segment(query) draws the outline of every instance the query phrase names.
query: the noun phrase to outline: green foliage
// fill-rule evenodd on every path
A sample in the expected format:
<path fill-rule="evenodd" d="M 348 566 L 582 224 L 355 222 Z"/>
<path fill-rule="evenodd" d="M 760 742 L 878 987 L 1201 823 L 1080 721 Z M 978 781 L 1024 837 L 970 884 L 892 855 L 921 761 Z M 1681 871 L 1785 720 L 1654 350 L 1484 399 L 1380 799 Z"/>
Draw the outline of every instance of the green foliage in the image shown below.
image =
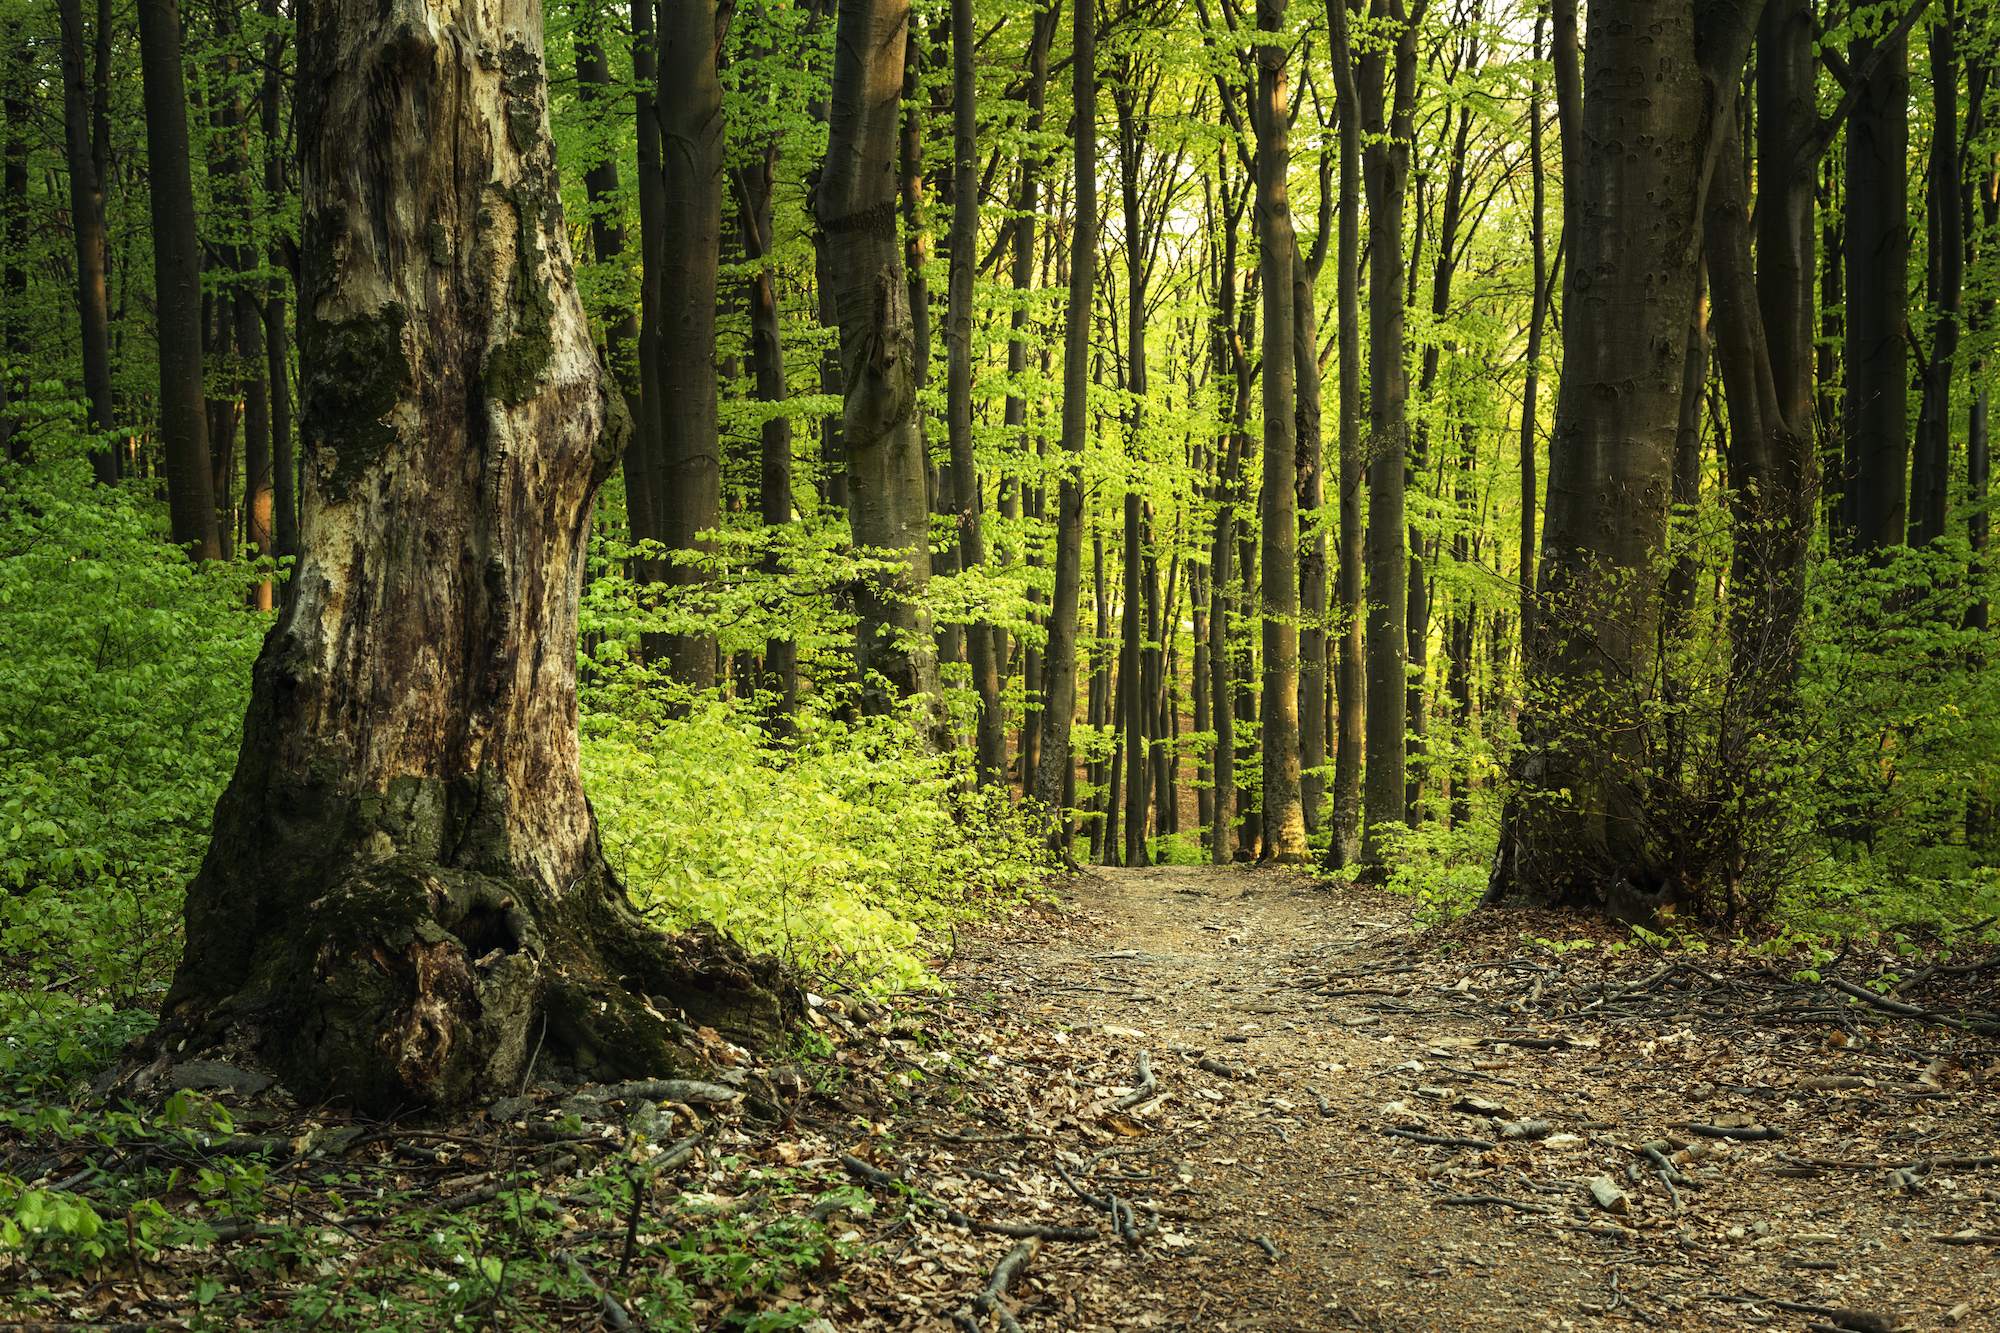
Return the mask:
<path fill-rule="evenodd" d="M 0 956 L 38 984 L 74 985 L 127 1003 L 148 991 L 177 960 L 180 892 L 199 865 L 211 813 L 233 766 L 250 666 L 269 618 L 242 609 L 255 571 L 246 564 L 196 565 L 164 542 L 158 509 L 136 490 L 92 488 L 74 406 L 51 396 L 32 402 L 33 463 L 0 463 Z"/>
<path fill-rule="evenodd" d="M 778 953 L 836 982 L 878 989 L 926 984 L 925 931 L 937 931 L 1030 884 L 1041 863 L 1026 825 L 999 796 L 970 789 L 960 760 L 935 754 L 901 719 L 845 721 L 803 713 L 786 741 L 776 743 L 753 708 L 707 700 L 682 719 L 654 722 L 602 711 L 586 715 L 583 764 L 608 853 L 636 900 L 673 922 L 709 921 L 756 950 Z"/>

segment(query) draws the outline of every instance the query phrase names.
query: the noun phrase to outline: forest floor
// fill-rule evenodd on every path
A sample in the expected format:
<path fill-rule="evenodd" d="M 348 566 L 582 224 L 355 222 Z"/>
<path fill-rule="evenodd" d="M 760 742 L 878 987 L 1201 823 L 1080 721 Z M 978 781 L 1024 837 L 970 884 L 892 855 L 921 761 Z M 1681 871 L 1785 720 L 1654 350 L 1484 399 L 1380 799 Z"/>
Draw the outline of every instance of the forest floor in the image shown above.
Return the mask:
<path fill-rule="evenodd" d="M 1229 1330 L 1597 1328 L 2000 1329 L 2000 960 L 1904 963 L 1875 951 L 1822 962 L 1818 976 L 1749 946 L 1656 952 L 1619 928 L 1515 911 L 1418 932 L 1407 900 L 1272 869 L 1164 867 L 1086 872 L 1037 905 L 957 934 L 940 991 L 881 1004 L 814 999 L 811 1038 L 775 1065 L 718 1044 L 716 1080 L 530 1090 L 460 1122 L 371 1124 L 291 1101 L 254 1071 L 185 1066 L 196 1089 L 157 1113 L 0 1105 L 0 1229 L 31 1214 L 26 1246 L 0 1244 L 0 1328 L 449 1328 Z M 89 1200 L 102 1224 L 83 1228 L 61 1201 Z"/>
<path fill-rule="evenodd" d="M 1130 1201 L 1142 1240 L 1041 1245 L 1010 1295 L 1022 1325 L 1052 1329 L 1517 1329 L 1628 1325 L 1663 1328 L 2000 1328 L 2000 1038 L 1902 1018 L 1748 958 L 1609 949 L 1630 934 L 1551 914 L 1483 916 L 1414 938 L 1406 901 L 1268 869 L 1164 867 L 1092 872 L 1073 883 L 1059 908 L 963 936 L 947 975 L 951 1030 L 988 1050 L 989 1076 L 972 1090 L 960 1129 L 927 1126 L 899 1159 L 910 1178 L 969 1212 L 1022 1217 L 1038 1203 L 1065 1222 L 1096 1216 L 1056 1174 L 1060 1163 L 1086 1194 Z M 877 1314 L 904 1303 L 918 1328 L 946 1289 L 980 1285 L 963 1263 L 925 1257 L 921 1243 L 862 1287 Z M 1992 1008 L 1991 972 L 1934 975 L 1900 993 L 1909 1008 Z M 1924 987 L 1984 978 L 1985 992 L 1944 997 Z M 1003 1238 L 976 1247 L 989 1269 L 1009 1251 Z M 1134 1101 L 1141 1052 L 1154 1082 Z"/>

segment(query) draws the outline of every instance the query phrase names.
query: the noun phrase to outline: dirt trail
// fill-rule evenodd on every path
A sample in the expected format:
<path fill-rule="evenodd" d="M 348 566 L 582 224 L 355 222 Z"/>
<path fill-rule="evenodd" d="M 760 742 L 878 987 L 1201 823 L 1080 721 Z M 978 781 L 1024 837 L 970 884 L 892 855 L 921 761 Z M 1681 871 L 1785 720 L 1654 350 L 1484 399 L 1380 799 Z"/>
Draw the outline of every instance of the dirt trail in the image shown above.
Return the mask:
<path fill-rule="evenodd" d="M 1413 947 L 1406 902 L 1275 871 L 1173 867 L 1093 872 L 1069 887 L 1065 907 L 966 934 L 945 974 L 955 993 L 933 1010 L 986 1052 L 982 1077 L 950 1093 L 952 1118 L 901 1131 L 910 1178 L 978 1215 L 1075 1224 L 1095 1214 L 1059 1177 L 1062 1163 L 1086 1194 L 1117 1193 L 1159 1228 L 1138 1244 L 1049 1242 L 1007 1298 L 1024 1327 L 1050 1329 L 1507 1329 L 1595 1327 L 2000 1328 L 1995 1233 L 2000 1233 L 2000 1040 L 1950 1033 L 1839 1002 L 1825 1014 L 1744 1022 L 1753 1005 L 1708 963 L 1688 985 L 1658 958 L 1574 947 L 1575 922 L 1510 915 Z M 858 1302 L 879 1318 L 901 1299 L 909 1327 L 936 1326 L 942 1316 L 914 1288 L 997 1263 L 1011 1242 L 977 1235 L 956 1255 L 917 1247 L 900 1258 L 907 1285 Z M 1121 1111 L 1146 1051 L 1159 1091 Z M 1640 1147 L 1667 1138 L 1672 1189 Z M 1384 1133 L 1390 1129 L 1477 1142 L 1444 1146 Z M 1706 1138 L 1695 1122 L 1768 1138 Z M 1600 1178 L 1619 1192 L 1601 1207 L 1588 1190 Z"/>

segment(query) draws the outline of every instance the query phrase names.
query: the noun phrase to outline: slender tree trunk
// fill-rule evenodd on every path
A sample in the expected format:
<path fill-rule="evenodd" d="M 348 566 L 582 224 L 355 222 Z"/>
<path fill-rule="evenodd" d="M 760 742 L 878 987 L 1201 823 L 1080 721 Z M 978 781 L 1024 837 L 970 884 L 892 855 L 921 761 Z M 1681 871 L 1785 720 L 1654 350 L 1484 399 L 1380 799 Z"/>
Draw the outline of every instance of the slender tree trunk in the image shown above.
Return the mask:
<path fill-rule="evenodd" d="M 1911 545 L 1922 546 L 1946 536 L 1951 470 L 1952 392 L 1958 351 L 1965 254 L 1965 216 L 1960 185 L 1957 30 L 1959 26 L 1955 0 L 1937 0 L 1940 10 L 1931 26 L 1932 131 L 1928 189 L 1927 293 L 1935 317 L 1930 352 L 1923 369 L 1923 385 L 1912 471 Z"/>
<path fill-rule="evenodd" d="M 774 1038 L 790 1006 L 769 987 L 771 972 L 710 934 L 668 944 L 642 923 L 605 860 L 578 775 L 574 640 L 590 504 L 621 443 L 605 435 L 608 402 L 574 281 L 547 121 L 540 6 L 513 0 L 482 8 L 424 4 L 393 19 L 368 0 L 330 0 L 303 11 L 299 138 L 303 161 L 302 409 L 308 461 L 301 563 L 257 666 L 237 771 L 218 808 L 209 854 L 187 897 L 186 949 L 152 1046 L 161 1059 L 130 1079 L 144 1084 L 163 1062 L 243 1028 L 302 1098 L 341 1097 L 366 1110 L 453 1105 L 518 1089 L 530 1070 L 561 1079 L 660 1074 L 697 1066 L 673 1012 L 749 1043 Z"/>
<path fill-rule="evenodd" d="M 1845 197 L 1846 333 L 1846 524 L 1858 549 L 1871 552 L 1902 543 L 1906 533 L 1909 438 L 1907 415 L 1908 106 L 1907 36 L 1898 31 L 1883 39 L 1890 44 L 1876 64 L 1874 42 L 1863 39 L 1850 44 L 1849 63 L 1857 77 L 1873 64 L 1866 87 L 1847 124 Z"/>
<path fill-rule="evenodd" d="M 1991 524 L 1988 508 L 1991 478 L 1990 430 L 1990 381 L 1986 372 L 1989 362 L 1984 354 L 1972 366 L 1971 380 L 1975 387 L 1969 410 L 1967 442 L 1967 464 L 1969 535 L 1973 563 L 1971 572 L 1976 579 L 1986 573 Z M 1983 224 L 1982 237 L 2000 239 L 2000 160 L 1991 159 L 1978 170 L 1976 183 L 1968 182 L 1966 188 L 1976 201 Z M 1973 317 L 1981 334 L 1989 333 L 1995 321 L 1996 299 L 1988 294 L 1976 304 Z M 1983 597 L 1976 599 L 1968 613 L 1968 627 L 1984 630 L 1989 625 L 1989 602 Z"/>
<path fill-rule="evenodd" d="M 1363 166 L 1370 225 L 1370 436 L 1367 470 L 1370 500 L 1365 553 L 1368 575 L 1366 673 L 1367 677 L 1364 863 L 1380 865 L 1384 825 L 1406 823 L 1407 618 L 1409 558 L 1405 497 L 1408 440 L 1402 231 L 1416 71 L 1416 36 L 1424 4 L 1406 13 L 1403 0 L 1375 0 L 1374 17 L 1399 24 L 1391 51 L 1372 49 L 1361 57 L 1358 89 L 1362 122 L 1369 135 Z"/>
<path fill-rule="evenodd" d="M 261 310 L 271 417 L 272 524 L 276 553 L 281 558 L 295 558 L 299 551 L 299 519 L 296 492 L 297 474 L 290 375 L 290 345 L 285 278 L 276 275 L 267 281 Z M 285 140 L 281 131 L 283 98 L 287 87 L 281 64 L 286 37 L 279 25 L 278 0 L 260 0 L 267 27 L 263 45 L 264 77 L 260 99 L 260 122 L 264 140 L 263 182 L 265 207 L 273 208 L 286 197 Z M 267 258 L 274 275 L 288 267 L 281 237 L 272 235 Z"/>
<path fill-rule="evenodd" d="M 1293 272 L 1293 360 L 1295 381 L 1297 446 L 1295 468 L 1299 524 L 1299 595 L 1300 607 L 1298 704 L 1301 810 L 1308 833 L 1318 831 L 1323 816 L 1327 731 L 1327 637 L 1328 583 L 1326 530 L 1322 519 L 1325 497 L 1321 386 L 1315 284 L 1326 245 L 1329 211 L 1324 205 L 1312 260 L 1297 255 Z M 1322 171 L 1322 193 L 1330 196 L 1328 174 Z"/>
<path fill-rule="evenodd" d="M 1543 52 L 1544 13 L 1538 6 L 1533 37 L 1537 70 L 1530 83 L 1529 133 L 1531 189 L 1530 237 L 1533 268 L 1533 287 L 1527 337 L 1518 452 L 1520 484 L 1519 566 L 1521 638 L 1524 643 L 1532 639 L 1537 614 L 1535 596 L 1535 562 L 1539 530 L 1537 521 L 1539 394 L 1543 336 L 1551 293 L 1551 277 L 1548 270 L 1546 214 L 1546 175 L 1543 128 L 1543 88 L 1538 71 Z"/>
<path fill-rule="evenodd" d="M 1336 595 L 1341 615 L 1334 686 L 1338 715 L 1328 861 L 1335 869 L 1358 864 L 1361 858 L 1362 784 L 1365 694 L 1362 489 L 1364 469 L 1360 425 L 1360 206 L 1362 190 L 1360 159 L 1360 114 L 1346 0 L 1328 0 L 1339 119 L 1338 136 L 1340 194 L 1336 254 L 1338 375 L 1338 550 Z"/>
<path fill-rule="evenodd" d="M 1289 103 L 1284 44 L 1274 38 L 1285 31 L 1287 0 L 1257 0 L 1257 26 L 1268 37 L 1257 46 L 1257 94 L 1252 110 L 1257 139 L 1257 217 L 1263 306 L 1263 469 L 1261 506 L 1262 646 L 1263 859 L 1284 863 L 1303 863 L 1309 854 L 1301 788 L 1298 640 L 1299 592 L 1297 574 L 1297 436 L 1294 343 L 1296 241 L 1289 205 Z"/>
<path fill-rule="evenodd" d="M 662 541 L 671 554 L 667 582 L 676 588 L 699 588 L 711 579 L 690 554 L 711 549 L 700 535 L 720 522 L 720 450 L 717 417 L 716 323 L 723 184 L 722 96 L 718 74 L 720 31 L 717 0 L 673 0 L 659 9 L 657 104 L 664 176 L 659 289 L 661 320 L 658 374 L 663 478 L 658 497 Z M 698 691 L 713 687 L 718 677 L 717 649 L 713 635 L 669 635 L 665 647 L 673 679 Z"/>
<path fill-rule="evenodd" d="M 1061 786 L 1072 762 L 1070 736 L 1075 710 L 1076 623 L 1081 555 L 1083 494 L 1080 471 L 1088 426 L 1089 324 L 1095 286 L 1097 217 L 1096 144 L 1095 0 L 1073 0 L 1072 78 L 1076 125 L 1073 133 L 1075 201 L 1064 350 L 1064 392 L 1062 414 L 1063 466 L 1059 480 L 1054 589 L 1050 606 L 1043 721 L 1034 794 L 1047 811 L 1052 844 L 1066 856 L 1068 852 L 1067 818 L 1060 804 Z"/>
<path fill-rule="evenodd" d="M 1016 298 L 1010 316 L 1008 355 L 1009 392 L 1005 401 L 1003 422 L 1009 443 L 1027 455 L 1027 395 L 1020 387 L 1026 374 L 1029 333 L 1028 295 L 1036 286 L 1036 227 L 1040 196 L 1041 152 L 1034 142 L 1042 127 L 1050 48 L 1061 11 L 1060 5 L 1051 3 L 1037 12 L 1028 49 L 1024 133 L 1029 145 L 1022 152 L 1014 229 L 1012 235 L 1011 281 Z M 1042 717 L 1042 675 L 1040 650 L 1028 646 L 1023 653 L 1023 713 L 1019 735 L 1020 777 L 1024 796 L 1033 786 Z M 1024 506 L 1030 519 L 1041 519 L 1040 489 L 1035 487 Z M 1040 598 L 1039 589 L 1029 589 L 1029 614 L 1032 619 Z M 1028 564 L 1040 564 L 1038 544 L 1029 548 Z"/>
<path fill-rule="evenodd" d="M 82 0 L 58 0 L 64 99 L 64 122 L 72 237 L 74 244 L 83 376 L 89 424 L 94 433 L 109 433 L 115 422 L 110 363 L 106 241 L 103 196 L 91 134 L 89 89 L 86 82 Z M 91 460 L 94 477 L 101 484 L 114 483 L 118 476 L 118 451 L 107 442 L 92 451 Z"/>
<path fill-rule="evenodd" d="M 976 469 L 972 425 L 972 346 L 974 253 L 979 233 L 979 184 L 972 0 L 952 0 L 954 179 L 948 298 L 948 427 L 960 568 L 976 570 L 986 561 L 981 521 L 981 485 Z M 980 619 L 965 630 L 968 659 L 979 704 L 976 726 L 976 768 L 981 784 L 996 784 L 1005 780 L 1006 736 L 1001 697 L 999 629 Z"/>
<path fill-rule="evenodd" d="M 140 47 L 144 86 L 158 327 L 159 425 L 164 446 L 172 541 L 199 559 L 221 558 L 224 549 L 217 518 L 203 386 L 201 268 L 189 164 L 189 136 L 183 80 L 179 0 L 138 0 Z"/>
<path fill-rule="evenodd" d="M 27 277 L 28 128 L 32 51 L 24 37 L 9 44 L 0 67 L 0 113 L 4 113 L 4 138 L 0 138 L 0 299 L 0 376 L 0 444 L 9 460 L 26 457 L 26 442 L 17 432 L 17 419 L 8 402 L 17 380 L 25 379 L 27 355 L 25 320 Z"/>

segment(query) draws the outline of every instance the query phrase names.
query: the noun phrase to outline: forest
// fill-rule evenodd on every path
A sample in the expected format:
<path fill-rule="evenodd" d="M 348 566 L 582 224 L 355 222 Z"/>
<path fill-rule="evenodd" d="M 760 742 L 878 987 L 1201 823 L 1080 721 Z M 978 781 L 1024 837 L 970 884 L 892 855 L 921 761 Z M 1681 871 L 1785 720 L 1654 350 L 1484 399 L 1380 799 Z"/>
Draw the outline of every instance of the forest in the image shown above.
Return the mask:
<path fill-rule="evenodd" d="M 0 0 L 0 1325 L 29 1328 L 1336 1329 L 2000 1327 L 2000 675 L 1989 402 L 2000 379 L 2000 4 L 1957 0 Z"/>

